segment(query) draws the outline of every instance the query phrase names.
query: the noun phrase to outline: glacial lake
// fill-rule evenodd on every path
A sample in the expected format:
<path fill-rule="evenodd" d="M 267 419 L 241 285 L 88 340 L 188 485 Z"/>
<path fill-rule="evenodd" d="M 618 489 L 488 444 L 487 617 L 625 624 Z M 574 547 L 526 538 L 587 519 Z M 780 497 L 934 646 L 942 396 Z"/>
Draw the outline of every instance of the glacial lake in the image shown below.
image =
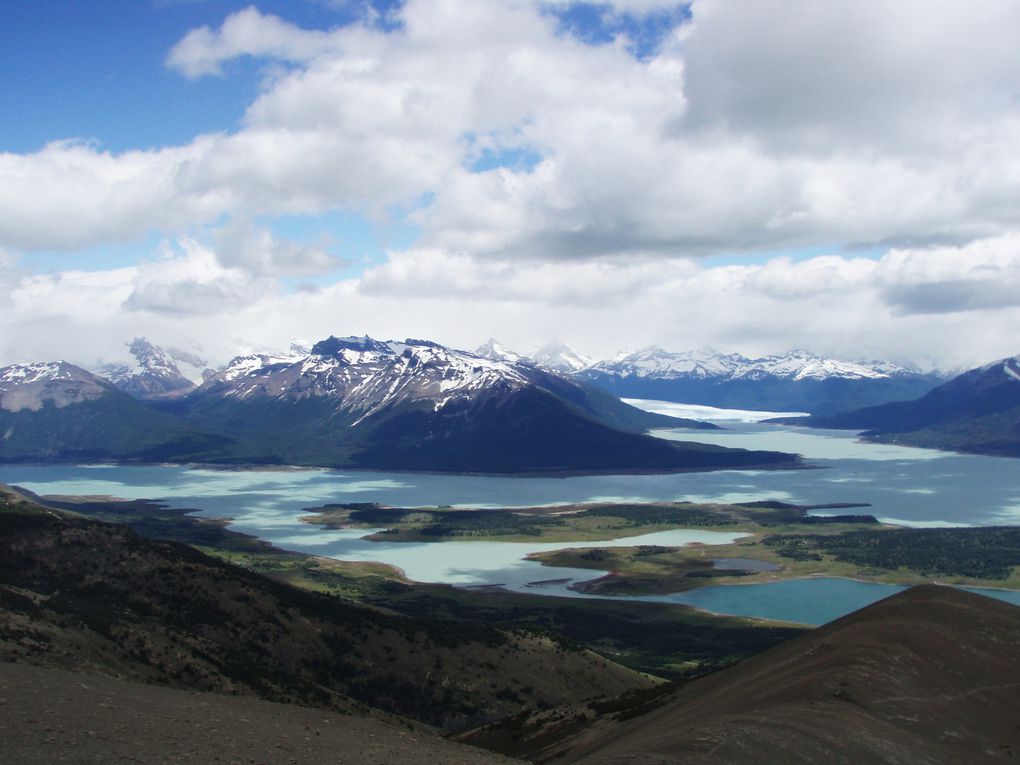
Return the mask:
<path fill-rule="evenodd" d="M 464 586 L 499 585 L 519 591 L 578 597 L 567 585 L 599 574 L 588 570 L 545 567 L 523 558 L 530 552 L 593 544 L 468 542 L 418 543 L 371 542 L 360 539 L 367 531 L 330 531 L 298 521 L 305 509 L 329 503 L 372 502 L 402 506 L 514 507 L 608 501 L 707 501 L 732 502 L 774 499 L 801 504 L 864 503 L 871 507 L 849 512 L 871 513 L 888 522 L 917 527 L 1020 524 L 1020 461 L 859 442 L 852 432 L 782 427 L 752 421 L 767 414 L 700 409 L 726 429 L 717 431 L 656 430 L 659 437 L 754 449 L 772 449 L 800 453 L 814 469 L 786 471 L 726 471 L 656 475 L 579 476 L 556 478 L 470 476 L 306 469 L 231 471 L 175 466 L 0 466 L 0 482 L 21 486 L 39 494 L 92 495 L 154 499 L 210 517 L 232 517 L 231 529 L 257 536 L 284 548 L 347 560 L 379 561 L 400 567 L 411 579 Z M 838 579 L 818 578 L 775 583 L 714 586 L 685 593 L 641 599 L 689 604 L 715 612 L 820 624 L 895 592 L 892 586 Z M 681 529 L 597 544 L 601 545 L 721 543 L 734 534 Z M 989 594 L 1020 604 L 1020 592 L 988 590 Z M 676 406 L 665 402 L 639 402 L 645 408 L 666 412 Z"/>

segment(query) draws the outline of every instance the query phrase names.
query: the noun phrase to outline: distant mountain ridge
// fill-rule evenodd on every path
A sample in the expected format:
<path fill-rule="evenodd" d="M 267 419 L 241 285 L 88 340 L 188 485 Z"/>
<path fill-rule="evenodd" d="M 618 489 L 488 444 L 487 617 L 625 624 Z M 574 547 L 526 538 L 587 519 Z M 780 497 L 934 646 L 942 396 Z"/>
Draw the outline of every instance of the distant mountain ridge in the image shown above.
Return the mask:
<path fill-rule="evenodd" d="M 487 342 L 475 350 L 475 354 L 493 360 L 514 363 L 528 363 L 558 374 L 569 374 L 583 370 L 593 364 L 591 359 L 577 352 L 561 340 L 553 340 L 535 351 L 529 356 L 518 353 L 491 337 Z"/>
<path fill-rule="evenodd" d="M 105 364 L 95 371 L 108 379 L 121 390 L 139 399 L 155 399 L 182 395 L 197 387 L 196 381 L 182 374 L 180 363 L 195 368 L 205 367 L 205 362 L 193 354 L 177 350 L 165 350 L 143 337 L 137 337 L 129 345 L 129 349 L 136 362 L 133 366 L 122 364 Z"/>
<path fill-rule="evenodd" d="M 624 398 L 654 399 L 727 408 L 820 413 L 832 413 L 856 407 L 912 398 L 923 394 L 942 381 L 937 375 L 881 361 L 841 361 L 800 350 L 753 359 L 737 354 L 724 354 L 709 348 L 673 354 L 656 346 L 637 351 L 624 353 L 610 361 L 599 362 L 577 373 L 578 377 Z"/>
<path fill-rule="evenodd" d="M 918 399 L 864 408 L 829 416 L 807 418 L 784 418 L 781 422 L 833 428 L 860 430 L 871 440 L 933 448 L 1015 457 L 1020 456 L 1020 356 L 1013 356 L 968 371 L 937 387 Z"/>
<path fill-rule="evenodd" d="M 332 467 L 495 473 L 607 472 L 797 466 L 795 457 L 774 452 L 755 452 L 653 438 L 643 433 L 652 427 L 714 428 L 707 424 L 667 417 L 638 410 L 599 390 L 528 364 L 496 361 L 423 340 L 379 341 L 367 336 L 323 339 L 307 352 L 297 347 L 286 355 L 251 354 L 237 358 L 190 393 L 179 397 L 161 397 L 149 407 L 96 376 L 72 365 L 50 366 L 47 381 L 30 367 L 10 367 L 0 372 L 5 384 L 0 422 L 11 434 L 0 446 L 0 460 L 68 461 L 96 459 L 310 465 Z M 24 400 L 34 403 L 28 413 L 13 411 L 14 403 Z"/>
<path fill-rule="evenodd" d="M 0 371 L 0 461 L 11 462 L 89 461 L 119 459 L 155 461 L 191 459 L 198 452 L 209 456 L 230 440 L 199 431 L 174 417 L 157 411 L 119 389 L 107 380 L 66 361 L 10 365 Z"/>
<path fill-rule="evenodd" d="M 491 359 L 526 363 L 597 386 L 621 398 L 651 399 L 724 408 L 775 411 L 804 411 L 816 414 L 829 414 L 862 406 L 916 398 L 945 380 L 938 374 L 883 361 L 849 361 L 827 358 L 802 349 L 752 359 L 737 353 L 722 353 L 710 347 L 673 353 L 657 346 L 619 353 L 611 360 L 593 361 L 556 340 L 529 356 L 521 355 L 492 338 L 475 352 Z"/>
<path fill-rule="evenodd" d="M 670 419 L 637 410 L 604 393 L 528 364 L 496 360 L 422 340 L 380 341 L 367 337 L 328 338 L 314 345 L 308 355 L 280 358 L 242 356 L 178 403 L 174 410 L 194 425 L 228 435 L 252 446 L 251 460 L 417 470 L 455 470 L 465 472 L 537 472 L 696 468 L 783 463 L 787 458 L 767 453 L 734 452 L 701 445 L 669 443 L 643 435 L 643 430 L 658 426 L 713 427 L 702 423 Z M 271 444 L 274 452 L 266 455 L 264 444 Z"/>

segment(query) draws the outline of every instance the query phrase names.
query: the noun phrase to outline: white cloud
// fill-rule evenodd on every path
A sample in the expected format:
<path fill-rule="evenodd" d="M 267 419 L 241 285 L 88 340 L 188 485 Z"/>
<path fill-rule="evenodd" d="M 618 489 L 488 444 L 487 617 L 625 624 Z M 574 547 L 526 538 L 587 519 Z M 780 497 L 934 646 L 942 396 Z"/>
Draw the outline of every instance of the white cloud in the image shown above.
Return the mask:
<path fill-rule="evenodd" d="M 327 252 L 325 248 L 300 244 L 278 238 L 268 229 L 257 226 L 246 218 L 234 218 L 215 232 L 216 258 L 224 267 L 241 269 L 258 275 L 273 276 L 309 276 L 327 273 L 344 265 L 343 260 Z"/>
<path fill-rule="evenodd" d="M 192 30 L 172 48 L 167 57 L 167 65 L 182 72 L 186 77 L 193 78 L 209 75 L 222 75 L 222 63 L 243 55 L 267 57 L 293 61 L 305 61 L 329 49 L 333 44 L 329 34 L 315 30 L 301 30 L 273 15 L 264 15 L 253 5 L 226 18 L 220 29 L 215 31 L 206 26 Z"/>
<path fill-rule="evenodd" d="M 144 263 L 137 268 L 133 276 L 132 292 L 121 304 L 126 311 L 143 311 L 172 315 L 217 315 L 243 308 L 272 294 L 275 289 L 275 282 L 255 276 L 248 270 L 223 266 L 213 251 L 190 239 L 183 239 L 177 249 L 165 244 L 158 258 Z"/>
<path fill-rule="evenodd" d="M 101 346 L 101 325 L 120 343 L 142 325 L 154 337 L 211 334 L 286 345 L 288 337 L 364 331 L 383 336 L 424 335 L 470 348 L 491 334 L 524 349 L 556 335 L 603 356 L 622 346 L 655 342 L 676 349 L 708 343 L 752 353 L 802 346 L 843 355 L 924 356 L 974 362 L 1016 351 L 1008 330 L 1019 316 L 1020 112 L 1015 75 L 1020 69 L 1020 4 L 991 0 L 976 13 L 972 3 L 764 1 L 750 4 L 695 0 L 692 22 L 679 27 L 650 59 L 636 59 L 623 40 L 593 47 L 559 32 L 548 3 L 519 0 L 407 0 L 394 32 L 364 22 L 326 31 L 305 30 L 251 8 L 186 35 L 168 55 L 168 64 L 187 77 L 229 76 L 231 61 L 248 56 L 266 64 L 268 75 L 237 131 L 198 136 L 186 145 L 115 154 L 81 142 L 54 142 L 34 154 L 0 154 L 0 247 L 29 259 L 33 249 L 69 250 L 161 232 L 178 248 L 126 270 L 31 277 L 0 263 L 0 287 L 13 307 L 0 321 L 9 357 L 22 337 L 41 338 L 46 349 L 85 331 Z M 279 276 L 326 274 L 335 264 L 326 246 L 288 243 L 272 230 L 275 215 L 314 215 L 340 209 L 378 222 L 408 210 L 421 238 L 374 271 L 313 292 L 285 294 L 276 285 Z M 746 266 L 702 267 L 691 256 L 864 243 L 898 243 L 882 260 L 837 255 Z M 654 0 L 620 0 L 614 13 L 652 13 L 670 4 Z M 477 172 L 477 164 L 503 155 L 509 165 Z"/>
<path fill-rule="evenodd" d="M 974 365 L 1017 352 L 1014 328 L 1020 320 L 1020 301 L 984 298 L 956 305 L 952 313 L 936 313 L 922 300 L 927 294 L 965 283 L 979 296 L 987 285 L 1003 285 L 1000 295 L 1020 282 L 1020 239 L 1011 234 L 958 247 L 895 250 L 880 259 L 822 256 L 797 262 L 781 257 L 763 265 L 703 266 L 687 259 L 633 258 L 614 261 L 559 261 L 483 260 L 436 250 L 395 253 L 391 260 L 364 275 L 315 290 L 283 293 L 270 281 L 221 265 L 212 250 L 188 240 L 163 248 L 141 266 L 105 271 L 22 277 L 12 286 L 7 309 L 0 316 L 0 362 L 65 357 L 80 363 L 123 355 L 123 341 L 142 333 L 166 345 L 185 345 L 196 336 L 213 363 L 223 362 L 246 344 L 286 348 L 291 338 L 368 333 L 381 338 L 422 336 L 463 348 L 473 348 L 492 335 L 523 351 L 559 335 L 582 351 L 606 358 L 621 348 L 654 343 L 677 350 L 708 345 L 755 355 L 801 347 L 846 358 L 872 357 L 956 365 Z"/>
<path fill-rule="evenodd" d="M 978 14 L 968 4 L 767 2 L 748 5 L 698 0 L 692 18 L 652 59 L 637 61 L 621 43 L 593 47 L 556 32 L 556 20 L 524 0 L 410 0 L 401 11 L 402 28 L 390 33 L 361 23 L 328 31 L 305 30 L 251 8 L 228 17 L 219 29 L 194 30 L 171 51 L 169 63 L 191 77 L 215 72 L 240 55 L 287 62 L 249 109 L 240 131 L 199 137 L 187 146 L 114 155 L 80 144 L 54 143 L 37 154 L 0 156 L 0 247 L 69 247 L 134 236 L 153 228 L 173 236 L 227 215 L 311 214 L 341 208 L 376 217 L 432 199 L 417 215 L 425 246 L 488 255 L 554 259 L 626 254 L 698 255 L 739 249 L 795 247 L 832 241 L 963 240 L 1005 232 L 1020 224 L 1015 198 L 1020 185 L 1020 112 L 1012 74 L 1020 64 L 1020 5 L 993 1 Z M 480 146 L 499 152 L 527 149 L 541 159 L 536 167 L 470 172 Z M 653 10 L 660 3 L 624 3 L 623 10 Z"/>

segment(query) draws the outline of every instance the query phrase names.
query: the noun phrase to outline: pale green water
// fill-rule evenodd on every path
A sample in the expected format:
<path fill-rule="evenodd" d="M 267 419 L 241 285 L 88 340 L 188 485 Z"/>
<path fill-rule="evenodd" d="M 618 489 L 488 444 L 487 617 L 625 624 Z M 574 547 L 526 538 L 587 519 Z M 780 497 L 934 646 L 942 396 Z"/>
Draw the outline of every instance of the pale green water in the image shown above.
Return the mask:
<path fill-rule="evenodd" d="M 562 478 L 525 478 L 319 470 L 225 471 L 168 466 L 0 466 L 0 482 L 19 485 L 41 494 L 105 495 L 162 500 L 175 507 L 194 508 L 204 515 L 234 518 L 232 527 L 289 548 L 354 560 L 377 560 L 398 566 L 414 579 L 462 584 L 504 584 L 511 588 L 577 596 L 563 584 L 531 585 L 538 580 L 592 578 L 598 572 L 541 567 L 521 558 L 529 552 L 579 545 L 459 542 L 435 544 L 375 543 L 358 540 L 364 532 L 328 532 L 298 521 L 303 509 L 332 502 L 374 502 L 402 506 L 462 505 L 480 507 L 522 506 L 576 502 L 681 500 L 730 502 L 775 499 L 805 504 L 864 502 L 872 507 L 858 511 L 911 525 L 979 525 L 1013 523 L 1020 515 L 1020 461 L 860 443 L 848 432 L 793 429 L 753 423 L 734 423 L 731 430 L 710 433 L 683 431 L 661 432 L 662 436 L 746 448 L 796 451 L 823 469 L 791 471 L 727 471 L 665 475 L 585 476 Z M 827 578 L 762 585 L 729 585 L 659 598 L 728 613 L 820 623 L 890 593 L 888 586 Z M 650 536 L 620 540 L 618 544 L 683 544 L 696 538 Z M 705 532 L 662 532 L 666 534 L 696 534 L 703 542 Z M 996 595 L 1017 602 L 1017 592 Z"/>

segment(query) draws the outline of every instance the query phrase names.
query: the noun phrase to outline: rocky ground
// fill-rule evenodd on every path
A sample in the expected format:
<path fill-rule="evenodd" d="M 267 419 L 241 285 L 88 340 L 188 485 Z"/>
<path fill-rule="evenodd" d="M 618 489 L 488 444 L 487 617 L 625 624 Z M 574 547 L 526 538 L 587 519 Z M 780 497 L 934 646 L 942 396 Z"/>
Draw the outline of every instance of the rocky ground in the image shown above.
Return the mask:
<path fill-rule="evenodd" d="M 184 691 L 125 681 L 103 676 L 32 666 L 22 663 L 0 663 L 0 760 L 7 765 L 95 764 L 140 763 L 152 764 L 191 763 L 234 765 L 319 765 L 326 763 L 397 765 L 401 763 L 435 763 L 439 765 L 504 765 L 518 761 L 371 718 L 336 714 L 317 709 L 218 694 Z"/>

